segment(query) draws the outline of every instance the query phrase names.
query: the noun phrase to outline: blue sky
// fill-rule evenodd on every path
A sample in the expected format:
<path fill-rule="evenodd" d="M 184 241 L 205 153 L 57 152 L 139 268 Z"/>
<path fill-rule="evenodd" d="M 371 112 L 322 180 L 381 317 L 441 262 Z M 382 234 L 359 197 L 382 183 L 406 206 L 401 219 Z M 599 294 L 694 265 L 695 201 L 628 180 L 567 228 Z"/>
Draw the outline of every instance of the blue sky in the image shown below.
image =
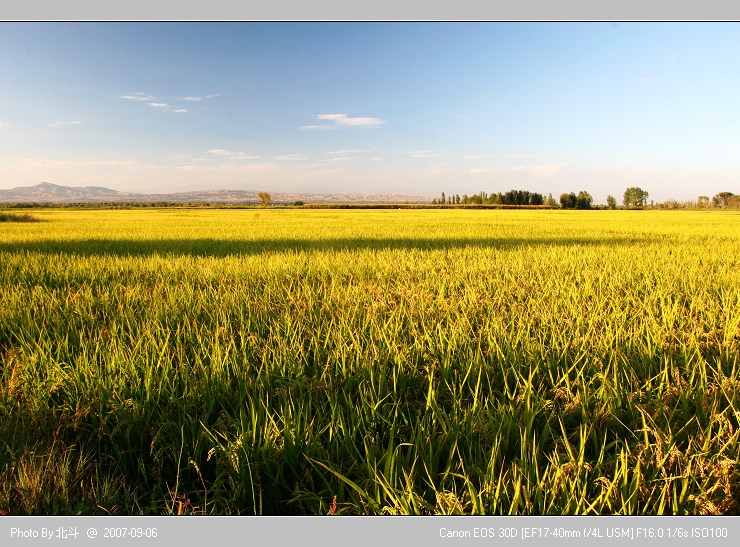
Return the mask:
<path fill-rule="evenodd" d="M 166 192 L 213 188 L 236 188 L 275 191 L 393 192 L 418 195 L 507 191 L 513 188 L 549 193 L 588 190 L 598 203 L 634 184 L 645 188 L 654 200 L 690 199 L 723 191 L 740 192 L 740 25 L 732 23 L 275 23 L 0 23 L 0 188 L 48 182 L 72 185 L 100 185 L 126 191 Z"/>

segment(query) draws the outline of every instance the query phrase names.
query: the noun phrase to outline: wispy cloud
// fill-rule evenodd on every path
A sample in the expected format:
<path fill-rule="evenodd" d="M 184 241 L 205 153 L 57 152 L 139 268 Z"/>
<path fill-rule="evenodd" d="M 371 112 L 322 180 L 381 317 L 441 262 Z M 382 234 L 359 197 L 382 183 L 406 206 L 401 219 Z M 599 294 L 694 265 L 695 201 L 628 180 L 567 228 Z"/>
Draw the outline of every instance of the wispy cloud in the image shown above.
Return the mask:
<path fill-rule="evenodd" d="M 326 162 L 337 162 L 352 161 L 356 159 L 358 159 L 348 156 L 332 156 L 321 161 Z"/>
<path fill-rule="evenodd" d="M 250 160 L 259 159 L 261 156 L 249 154 L 245 152 L 238 151 L 234 151 L 222 149 L 210 149 L 207 153 L 212 156 L 236 161 L 245 160 Z"/>
<path fill-rule="evenodd" d="M 47 124 L 50 127 L 60 127 L 73 126 L 80 125 L 84 122 L 77 120 L 73 121 L 57 121 Z"/>
<path fill-rule="evenodd" d="M 308 125 L 300 126 L 299 129 L 303 131 L 320 131 L 348 127 L 354 127 L 377 128 L 385 124 L 385 120 L 373 117 L 353 117 L 349 116 L 345 113 L 331 113 L 327 114 L 317 114 L 314 119 L 330 123 L 325 125 Z"/>
<path fill-rule="evenodd" d="M 410 155 L 415 158 L 430 158 L 437 157 L 438 155 L 437 151 L 431 150 L 418 150 L 416 151 L 409 152 Z"/>
<path fill-rule="evenodd" d="M 368 152 L 371 150 L 365 149 L 345 149 L 343 150 L 339 150 L 327 152 L 326 151 L 325 155 L 332 156 L 345 156 L 351 154 Z"/>
<path fill-rule="evenodd" d="M 120 99 L 136 101 L 152 101 L 156 99 L 152 96 L 142 92 L 137 92 L 127 95 L 123 95 L 119 96 Z"/>
<path fill-rule="evenodd" d="M 382 119 L 371 117 L 351 117 L 344 113 L 338 113 L 336 114 L 320 114 L 315 117 L 319 120 L 330 121 L 335 123 L 339 126 L 366 127 L 377 127 L 382 125 L 386 122 Z"/>
<path fill-rule="evenodd" d="M 162 112 L 185 113 L 190 111 L 186 108 L 172 105 L 164 100 L 147 93 L 141 92 L 134 92 L 134 93 L 118 96 L 119 99 L 144 103 L 152 108 Z M 177 99 L 179 100 L 190 101 L 201 100 L 210 96 L 204 97 L 184 97 Z"/>
<path fill-rule="evenodd" d="M 191 96 L 179 97 L 178 100 L 190 102 L 198 102 L 209 99 L 218 97 L 223 94 L 217 93 L 213 94 L 209 94 L 204 96 Z"/>

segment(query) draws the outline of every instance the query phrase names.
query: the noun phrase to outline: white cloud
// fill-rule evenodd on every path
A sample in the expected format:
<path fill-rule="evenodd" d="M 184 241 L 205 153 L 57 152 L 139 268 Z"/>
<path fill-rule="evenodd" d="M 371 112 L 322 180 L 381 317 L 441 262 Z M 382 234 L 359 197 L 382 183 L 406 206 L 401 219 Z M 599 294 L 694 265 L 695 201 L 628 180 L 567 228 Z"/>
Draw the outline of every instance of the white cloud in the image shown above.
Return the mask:
<path fill-rule="evenodd" d="M 367 152 L 370 150 L 364 149 L 348 149 L 344 150 L 339 150 L 327 152 L 326 151 L 325 155 L 334 156 L 342 156 L 355 153 L 360 153 Z"/>
<path fill-rule="evenodd" d="M 119 99 L 141 102 L 145 102 L 150 107 L 162 111 L 178 113 L 187 113 L 189 109 L 183 108 L 176 108 L 164 101 L 144 92 L 136 92 L 131 94 L 119 96 Z M 195 97 L 184 97 L 179 99 L 188 101 L 201 100 L 201 98 Z"/>
<path fill-rule="evenodd" d="M 323 162 L 332 162 L 351 161 L 355 159 L 357 159 L 347 156 L 335 156 L 324 159 Z"/>
<path fill-rule="evenodd" d="M 223 94 L 217 93 L 213 94 L 209 94 L 204 96 L 191 96 L 179 97 L 178 100 L 190 102 L 201 102 L 201 101 L 221 96 Z"/>
<path fill-rule="evenodd" d="M 152 101 L 156 99 L 152 96 L 142 92 L 136 92 L 129 95 L 125 95 L 119 96 L 120 99 L 138 101 Z"/>
<path fill-rule="evenodd" d="M 250 160 L 259 159 L 260 156 L 248 154 L 244 152 L 238 151 L 234 151 L 222 149 L 210 149 L 207 153 L 212 156 L 223 158 L 236 161 L 243 160 Z"/>
<path fill-rule="evenodd" d="M 84 122 L 77 120 L 75 121 L 58 121 L 47 124 L 50 127 L 58 127 L 73 126 L 80 125 Z"/>
<path fill-rule="evenodd" d="M 257 155 L 252 155 L 242 152 L 236 152 L 230 156 L 231 161 L 232 160 L 251 160 L 258 159 L 261 157 Z"/>
<path fill-rule="evenodd" d="M 320 114 L 316 116 L 316 119 L 321 120 L 326 120 L 335 122 L 338 126 L 369 127 L 377 127 L 382 125 L 386 122 L 382 119 L 371 117 L 350 117 L 344 113 L 339 113 L 335 114 Z"/>
<path fill-rule="evenodd" d="M 300 126 L 299 129 L 303 131 L 320 131 L 346 127 L 363 127 L 376 128 L 385 124 L 385 121 L 379 118 L 369 117 L 351 117 L 344 113 L 332 113 L 328 114 L 317 114 L 314 119 L 333 123 L 326 125 L 308 125 Z"/>

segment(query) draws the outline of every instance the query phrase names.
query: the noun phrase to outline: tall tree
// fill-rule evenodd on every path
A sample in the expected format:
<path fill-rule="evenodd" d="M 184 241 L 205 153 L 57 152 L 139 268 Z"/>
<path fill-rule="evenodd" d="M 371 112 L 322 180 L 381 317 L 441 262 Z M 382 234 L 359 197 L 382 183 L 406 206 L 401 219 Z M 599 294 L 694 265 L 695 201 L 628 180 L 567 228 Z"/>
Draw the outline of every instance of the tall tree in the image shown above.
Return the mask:
<path fill-rule="evenodd" d="M 271 195 L 269 193 L 262 191 L 257 194 L 257 196 L 263 206 L 267 206 L 269 203 L 271 199 Z"/>
<path fill-rule="evenodd" d="M 730 192 L 720 192 L 713 197 L 712 200 L 713 205 L 717 207 L 727 207 L 730 199 L 734 194 Z"/>
<path fill-rule="evenodd" d="M 615 210 L 617 205 L 617 202 L 615 197 L 610 195 L 607 198 L 607 205 L 608 209 Z"/>
<path fill-rule="evenodd" d="M 592 204 L 593 200 L 592 196 L 588 193 L 584 191 L 580 191 L 576 199 L 576 208 L 581 209 L 590 209 Z"/>
<path fill-rule="evenodd" d="M 648 192 L 638 187 L 630 187 L 625 190 L 623 197 L 623 205 L 628 208 L 633 207 L 645 207 L 649 195 Z"/>
<path fill-rule="evenodd" d="M 571 192 L 572 193 L 563 193 L 560 197 L 560 201 L 561 207 L 566 209 L 571 208 L 576 208 L 576 201 L 577 197 L 575 193 Z"/>

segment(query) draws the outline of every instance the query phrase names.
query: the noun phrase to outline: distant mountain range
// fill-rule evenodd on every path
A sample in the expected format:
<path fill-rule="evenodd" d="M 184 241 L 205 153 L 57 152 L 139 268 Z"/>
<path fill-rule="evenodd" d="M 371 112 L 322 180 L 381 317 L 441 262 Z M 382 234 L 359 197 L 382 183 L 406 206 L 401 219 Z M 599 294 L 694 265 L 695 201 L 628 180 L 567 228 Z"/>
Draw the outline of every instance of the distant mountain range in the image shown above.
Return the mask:
<path fill-rule="evenodd" d="M 0 202 L 10 203 L 27 202 L 61 203 L 146 202 L 203 202 L 233 204 L 258 202 L 257 191 L 243 190 L 211 190 L 158 194 L 146 194 L 122 192 L 103 187 L 91 186 L 83 187 L 65 186 L 45 182 L 32 186 L 0 190 Z M 292 203 L 300 200 L 306 203 L 429 203 L 431 198 L 398 194 L 330 193 L 274 193 L 270 195 L 272 203 Z"/>

